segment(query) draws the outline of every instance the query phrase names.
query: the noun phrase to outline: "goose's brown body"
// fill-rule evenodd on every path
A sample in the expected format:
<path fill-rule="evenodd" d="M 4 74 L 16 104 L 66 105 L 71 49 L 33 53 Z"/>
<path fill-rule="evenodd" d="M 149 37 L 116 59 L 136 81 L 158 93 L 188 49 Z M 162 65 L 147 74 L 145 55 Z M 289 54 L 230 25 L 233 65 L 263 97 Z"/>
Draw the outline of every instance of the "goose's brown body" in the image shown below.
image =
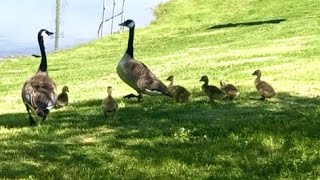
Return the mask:
<path fill-rule="evenodd" d="M 45 111 L 50 109 L 55 106 L 56 96 L 56 86 L 52 79 L 49 76 L 36 74 L 35 75 L 28 79 L 23 86 L 22 90 L 22 94 L 23 102 L 28 104 L 32 107 L 38 112 L 39 112 L 38 116 L 42 117 L 46 115 Z"/>
<path fill-rule="evenodd" d="M 146 65 L 134 59 L 127 54 L 125 54 L 120 61 L 117 67 L 117 72 L 119 76 L 124 82 L 137 91 L 138 94 L 159 95 L 163 94 L 168 95 L 169 93 L 166 86 L 152 73 Z"/>

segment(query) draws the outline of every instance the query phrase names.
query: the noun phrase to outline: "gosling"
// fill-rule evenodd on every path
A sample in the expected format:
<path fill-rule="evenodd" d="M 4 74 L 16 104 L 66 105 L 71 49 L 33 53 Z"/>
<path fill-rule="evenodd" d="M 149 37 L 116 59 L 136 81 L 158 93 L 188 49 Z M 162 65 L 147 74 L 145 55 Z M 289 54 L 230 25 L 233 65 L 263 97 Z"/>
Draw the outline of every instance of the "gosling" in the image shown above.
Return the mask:
<path fill-rule="evenodd" d="M 169 76 L 166 80 L 171 82 L 170 83 L 167 88 L 171 96 L 174 98 L 175 102 L 186 102 L 188 101 L 190 96 L 190 92 L 185 88 L 181 86 L 177 85 L 174 85 L 174 76 L 173 75 Z"/>
<path fill-rule="evenodd" d="M 204 83 L 202 86 L 202 90 L 209 98 L 209 103 L 215 102 L 213 101 L 215 100 L 219 100 L 225 98 L 226 96 L 225 92 L 221 90 L 221 89 L 217 87 L 212 85 L 208 85 L 208 83 L 209 81 L 207 76 L 202 76 L 200 80 L 201 81 L 205 82 Z"/>
<path fill-rule="evenodd" d="M 239 95 L 239 90 L 232 84 L 226 84 L 225 82 L 221 81 L 220 82 L 220 89 L 226 93 L 226 99 L 228 99 L 232 100 L 237 96 Z"/>
<path fill-rule="evenodd" d="M 275 96 L 276 94 L 276 93 L 272 86 L 266 82 L 261 80 L 261 72 L 260 70 L 256 70 L 252 75 L 253 75 L 257 76 L 254 82 L 255 86 L 257 90 L 261 96 L 260 100 L 265 100 L 267 98 L 271 98 Z"/>
<path fill-rule="evenodd" d="M 58 95 L 56 105 L 55 107 L 58 108 L 63 107 L 68 105 L 68 98 L 69 100 L 67 92 L 69 92 L 69 90 L 67 86 L 65 86 L 62 88 L 62 92 Z"/>
<path fill-rule="evenodd" d="M 118 108 L 118 104 L 112 96 L 112 88 L 110 85 L 107 89 L 108 96 L 103 100 L 101 107 L 103 113 L 105 117 L 112 116 L 113 116 L 116 111 Z"/>

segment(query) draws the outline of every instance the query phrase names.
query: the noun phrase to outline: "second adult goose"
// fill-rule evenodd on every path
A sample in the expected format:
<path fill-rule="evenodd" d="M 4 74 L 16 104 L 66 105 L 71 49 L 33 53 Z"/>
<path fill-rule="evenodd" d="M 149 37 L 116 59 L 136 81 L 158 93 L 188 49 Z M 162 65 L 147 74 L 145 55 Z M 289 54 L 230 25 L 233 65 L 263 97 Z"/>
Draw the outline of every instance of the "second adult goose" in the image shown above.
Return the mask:
<path fill-rule="evenodd" d="M 41 125 L 45 120 L 51 108 L 55 107 L 57 97 L 56 92 L 56 86 L 53 80 L 48 76 L 47 69 L 47 61 L 44 44 L 44 38 L 53 34 L 53 33 L 48 31 L 42 28 L 38 33 L 38 41 L 40 49 L 41 55 L 41 62 L 38 71 L 24 83 L 22 90 L 22 99 L 26 107 L 29 117 L 30 125 L 35 125 L 36 123 L 31 115 L 31 111 L 35 112 L 36 115 L 42 118 Z"/>
<path fill-rule="evenodd" d="M 261 72 L 260 70 L 256 70 L 252 75 L 253 75 L 257 76 L 254 82 L 255 86 L 257 90 L 261 96 L 260 100 L 265 100 L 266 98 L 270 98 L 276 95 L 275 91 L 271 85 L 266 82 L 261 80 Z"/>
<path fill-rule="evenodd" d="M 170 81 L 170 84 L 168 86 L 168 90 L 172 96 L 174 98 L 175 102 L 187 102 L 189 98 L 190 94 L 187 89 L 183 87 L 178 85 L 174 85 L 174 76 L 172 75 L 167 78 L 167 81 Z"/>
<path fill-rule="evenodd" d="M 208 85 L 208 83 L 209 81 L 207 76 L 202 76 L 200 80 L 201 81 L 205 82 L 204 83 L 202 86 L 202 90 L 209 98 L 209 103 L 214 102 L 214 100 L 218 100 L 222 99 L 227 96 L 226 95 L 225 92 L 221 90 L 221 89 L 217 87 L 212 85 Z"/>
<path fill-rule="evenodd" d="M 117 72 L 119 76 L 122 80 L 136 91 L 139 95 L 130 94 L 123 97 L 128 98 L 137 97 L 139 102 L 142 97 L 142 94 L 155 95 L 160 95 L 162 94 L 167 96 L 171 96 L 166 87 L 150 70 L 146 65 L 141 62 L 134 59 L 134 53 L 133 44 L 134 38 L 135 22 L 130 19 L 118 25 L 124 26 L 129 28 L 129 34 L 127 50 L 119 62 L 117 66 Z"/>

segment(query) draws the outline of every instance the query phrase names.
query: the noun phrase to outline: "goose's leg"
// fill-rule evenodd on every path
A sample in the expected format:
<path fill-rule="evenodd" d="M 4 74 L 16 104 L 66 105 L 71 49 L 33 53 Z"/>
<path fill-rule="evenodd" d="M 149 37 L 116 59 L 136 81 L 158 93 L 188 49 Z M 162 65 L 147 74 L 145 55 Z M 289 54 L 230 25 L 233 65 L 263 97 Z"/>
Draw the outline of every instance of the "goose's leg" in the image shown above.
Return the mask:
<path fill-rule="evenodd" d="M 207 103 L 211 104 L 209 103 L 214 103 L 214 99 L 213 98 L 209 98 L 209 102 Z"/>
<path fill-rule="evenodd" d="M 138 97 L 137 95 L 138 101 L 139 103 L 142 98 L 142 95 L 139 93 Z"/>
<path fill-rule="evenodd" d="M 45 109 L 44 111 L 43 109 L 44 115 L 42 119 L 40 124 L 42 125 L 46 119 L 47 117 L 48 112 L 49 114 L 49 110 Z"/>
<path fill-rule="evenodd" d="M 122 98 L 126 98 L 129 99 L 134 97 L 138 98 L 139 96 L 131 93 L 131 94 L 126 95 Z"/>
<path fill-rule="evenodd" d="M 266 98 L 262 96 L 259 100 L 264 101 L 265 99 Z"/>
<path fill-rule="evenodd" d="M 44 122 L 47 116 L 45 115 L 42 119 L 40 123 L 42 125 Z"/>
<path fill-rule="evenodd" d="M 129 99 L 133 97 L 138 98 L 138 102 L 141 102 L 139 101 L 143 98 L 142 97 L 141 93 L 138 92 L 138 95 L 133 94 L 129 94 L 123 97 Z"/>
<path fill-rule="evenodd" d="M 27 104 L 25 105 L 29 116 L 29 122 L 30 126 L 32 126 L 36 125 L 36 123 L 32 117 L 31 115 L 29 106 Z"/>

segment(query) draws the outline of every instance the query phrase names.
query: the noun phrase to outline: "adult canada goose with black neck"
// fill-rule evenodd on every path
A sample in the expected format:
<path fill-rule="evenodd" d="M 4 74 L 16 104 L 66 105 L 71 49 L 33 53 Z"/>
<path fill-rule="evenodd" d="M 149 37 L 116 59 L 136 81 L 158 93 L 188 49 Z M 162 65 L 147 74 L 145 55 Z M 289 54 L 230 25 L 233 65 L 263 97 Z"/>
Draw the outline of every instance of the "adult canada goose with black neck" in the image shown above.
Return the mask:
<path fill-rule="evenodd" d="M 276 93 L 272 86 L 266 82 L 261 80 L 261 72 L 260 70 L 256 70 L 252 75 L 253 75 L 257 76 L 254 82 L 255 86 L 257 90 L 261 96 L 260 100 L 265 100 L 266 98 L 270 98 L 276 95 Z"/>
<path fill-rule="evenodd" d="M 171 97 L 170 93 L 168 92 L 167 88 L 150 70 L 146 65 L 141 62 L 134 59 L 134 51 L 133 44 L 134 38 L 135 22 L 129 19 L 118 25 L 124 26 L 129 28 L 129 34 L 127 50 L 119 62 L 117 66 L 117 72 L 119 76 L 124 82 L 137 91 L 138 95 L 130 94 L 123 97 L 128 98 L 137 97 L 139 102 L 142 97 L 142 94 L 155 95 L 159 95 L 163 94 Z"/>
<path fill-rule="evenodd" d="M 171 94 L 175 101 L 176 102 L 187 102 L 189 98 L 190 94 L 188 90 L 187 89 L 183 87 L 178 85 L 174 85 L 174 76 L 172 75 L 167 78 L 167 81 L 170 81 L 170 84 L 168 86 L 168 90 L 170 94 Z"/>
<path fill-rule="evenodd" d="M 217 87 L 212 85 L 208 85 L 209 80 L 207 76 L 202 76 L 200 80 L 201 81 L 205 82 L 204 83 L 202 86 L 202 90 L 209 98 L 209 103 L 214 102 L 214 100 L 218 100 L 222 99 L 227 96 L 226 95 L 225 92 L 221 90 L 221 89 Z"/>
<path fill-rule="evenodd" d="M 47 61 L 45 49 L 44 44 L 44 38 L 53 34 L 53 33 L 48 31 L 44 29 L 41 29 L 38 34 L 38 41 L 40 49 L 41 55 L 41 62 L 38 71 L 24 83 L 22 90 L 22 99 L 26 107 L 29 117 L 30 125 L 36 125 L 36 123 L 31 115 L 31 110 L 38 116 L 42 118 L 41 125 L 45 120 L 50 110 L 55 106 L 57 97 L 56 92 L 56 86 L 53 80 L 48 76 L 47 67 Z"/>

